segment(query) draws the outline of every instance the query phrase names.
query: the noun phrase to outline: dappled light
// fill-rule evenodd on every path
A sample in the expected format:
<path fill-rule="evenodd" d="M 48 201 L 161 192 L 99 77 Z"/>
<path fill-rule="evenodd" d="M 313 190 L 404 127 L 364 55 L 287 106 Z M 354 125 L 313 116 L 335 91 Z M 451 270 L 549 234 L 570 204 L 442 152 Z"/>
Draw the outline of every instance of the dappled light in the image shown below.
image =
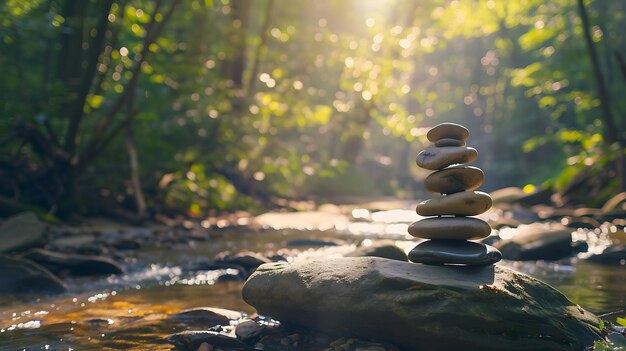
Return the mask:
<path fill-rule="evenodd" d="M 507 349 L 618 350 L 626 344 L 626 119 L 625 2 L 581 0 L 538 1 L 452 0 L 149 0 L 6 0 L 0 4 L 0 223 L 0 349 L 43 350 L 131 349 L 136 350 L 356 350 Z"/>

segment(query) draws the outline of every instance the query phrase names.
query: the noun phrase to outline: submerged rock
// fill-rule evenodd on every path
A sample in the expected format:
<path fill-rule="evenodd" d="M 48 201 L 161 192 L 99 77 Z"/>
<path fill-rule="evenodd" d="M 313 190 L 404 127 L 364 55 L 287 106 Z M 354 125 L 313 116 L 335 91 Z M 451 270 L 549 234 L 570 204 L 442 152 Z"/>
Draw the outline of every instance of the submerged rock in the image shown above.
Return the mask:
<path fill-rule="evenodd" d="M 212 349 L 220 348 L 224 350 L 243 351 L 253 350 L 252 347 L 233 337 L 232 337 L 212 331 L 186 331 L 174 334 L 167 337 L 166 340 L 171 343 L 186 350 L 197 350 L 203 342 L 214 347 Z"/>
<path fill-rule="evenodd" d="M 206 328 L 218 325 L 229 325 L 230 321 L 238 319 L 242 317 L 242 313 L 240 312 L 226 309 L 210 307 L 199 307 L 197 308 L 187 309 L 175 314 L 171 316 L 172 319 L 186 324 L 195 325 L 201 325 Z"/>
<path fill-rule="evenodd" d="M 43 267 L 29 260 L 4 255 L 0 255 L 0 294 L 48 293 L 64 293 L 67 289 L 64 283 Z"/>
<path fill-rule="evenodd" d="M 73 254 L 68 254 L 39 249 L 34 249 L 25 253 L 23 257 L 27 258 L 47 268 L 56 274 L 80 276 L 99 275 L 119 274 L 123 273 L 121 267 L 114 261 L 106 257 L 100 256 L 92 256 Z"/>
<path fill-rule="evenodd" d="M 546 284 L 527 276 L 499 266 L 466 267 L 454 266 L 432 266 L 368 257 L 364 258 L 338 258 L 292 263 L 273 263 L 260 266 L 243 287 L 243 299 L 262 313 L 281 321 L 336 334 L 361 336 L 389 342 L 410 350 L 449 350 L 453 349 L 498 350 L 581 350 L 601 337 L 598 318 L 569 301 L 564 295 Z"/>
<path fill-rule="evenodd" d="M 4 252 L 15 251 L 29 248 L 40 244 L 43 240 L 44 233 L 46 228 L 46 224 L 40 221 L 34 213 L 28 212 L 24 212 L 10 217 L 0 225 L 0 252 Z"/>

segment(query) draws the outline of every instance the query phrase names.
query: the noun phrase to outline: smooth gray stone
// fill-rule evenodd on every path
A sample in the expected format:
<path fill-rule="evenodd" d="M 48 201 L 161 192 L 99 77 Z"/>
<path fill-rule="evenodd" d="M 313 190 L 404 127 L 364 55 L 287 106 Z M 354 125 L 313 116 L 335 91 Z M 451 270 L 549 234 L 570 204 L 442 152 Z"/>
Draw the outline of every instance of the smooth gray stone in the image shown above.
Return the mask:
<path fill-rule="evenodd" d="M 47 227 L 46 223 L 39 221 L 38 217 L 33 213 L 29 212 L 25 212 L 7 218 L 0 226 L 0 252 L 20 251 L 43 243 L 44 239 L 44 235 Z"/>
<path fill-rule="evenodd" d="M 449 138 L 444 138 L 435 142 L 435 146 L 438 147 L 445 147 L 456 146 L 460 147 L 467 146 L 465 142 L 466 141 Z"/>
<path fill-rule="evenodd" d="M 426 190 L 433 193 L 448 194 L 466 191 L 476 190 L 483 182 L 484 178 L 484 174 L 481 169 L 469 166 L 453 166 L 431 173 L 424 181 L 424 185 Z"/>
<path fill-rule="evenodd" d="M 259 314 L 274 318 L 285 324 L 293 324 L 338 335 L 365 337 L 397 345 L 400 350 L 422 351 L 443 350 L 519 351 L 540 350 L 582 350 L 603 336 L 598 328 L 600 319 L 570 301 L 562 294 L 550 286 L 530 277 L 498 265 L 478 266 L 426 265 L 372 257 L 354 258 L 327 258 L 289 263 L 271 263 L 260 266 L 243 287 L 242 294 L 244 300 L 256 308 Z"/>
<path fill-rule="evenodd" d="M 455 264 L 474 265 L 488 265 L 496 263 L 502 259 L 502 255 L 498 250 L 491 246 L 479 243 L 461 240 L 429 240 L 419 244 L 411 250 L 408 256 L 411 262 L 433 265 Z"/>
<path fill-rule="evenodd" d="M 474 240 L 486 237 L 491 233 L 491 229 L 488 223 L 477 218 L 471 217 L 431 217 L 413 223 L 409 226 L 408 231 L 412 236 L 427 239 L 443 239 L 466 240 Z"/>
<path fill-rule="evenodd" d="M 416 163 L 419 167 L 431 170 L 438 170 L 454 164 L 466 164 L 475 160 L 478 156 L 476 149 L 469 147 L 429 147 L 418 154 L 416 158 Z"/>
<path fill-rule="evenodd" d="M 442 123 L 430 129 L 427 133 L 427 139 L 433 143 L 435 143 L 439 140 L 444 139 L 455 139 L 465 141 L 469 136 L 469 130 L 463 126 L 455 123 Z"/>
<path fill-rule="evenodd" d="M 483 213 L 489 209 L 492 205 L 492 201 L 489 195 L 483 192 L 476 191 L 472 192 L 461 192 L 443 196 L 421 202 L 416 207 L 416 213 L 422 216 L 459 215 L 457 216 L 471 216 Z"/>

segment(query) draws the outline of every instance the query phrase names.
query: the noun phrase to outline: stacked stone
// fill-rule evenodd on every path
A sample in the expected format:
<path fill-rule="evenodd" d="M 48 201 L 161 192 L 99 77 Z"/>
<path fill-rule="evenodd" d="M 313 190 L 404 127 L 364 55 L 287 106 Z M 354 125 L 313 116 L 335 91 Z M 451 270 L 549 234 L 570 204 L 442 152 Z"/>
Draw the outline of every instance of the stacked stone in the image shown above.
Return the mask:
<path fill-rule="evenodd" d="M 429 240 L 419 243 L 409 254 L 409 261 L 433 265 L 455 264 L 460 265 L 489 265 L 501 261 L 502 254 L 494 247 L 480 243 L 469 241 L 487 237 L 491 231 L 489 224 L 477 218 L 471 217 L 485 212 L 492 206 L 492 200 L 488 194 L 474 190 L 482 184 L 484 175 L 481 169 L 464 165 L 477 159 L 477 150 L 465 145 L 470 132 L 463 126 L 452 123 L 441 123 L 427 132 L 427 139 L 435 145 L 420 152 L 415 160 L 419 167 L 435 171 L 426 178 L 424 184 L 427 191 L 442 194 L 440 197 L 422 202 L 417 205 L 416 212 L 422 216 L 433 216 L 411 224 L 408 231 L 412 236 Z"/>

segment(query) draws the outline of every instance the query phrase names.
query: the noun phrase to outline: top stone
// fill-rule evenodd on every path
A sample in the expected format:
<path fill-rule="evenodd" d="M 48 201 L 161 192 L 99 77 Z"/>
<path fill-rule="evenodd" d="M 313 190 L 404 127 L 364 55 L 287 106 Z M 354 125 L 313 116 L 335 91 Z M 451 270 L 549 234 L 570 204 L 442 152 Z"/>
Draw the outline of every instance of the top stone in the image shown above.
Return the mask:
<path fill-rule="evenodd" d="M 461 125 L 453 123 L 442 123 L 437 125 L 431 129 L 427 133 L 427 138 L 430 142 L 435 143 L 439 140 L 446 138 L 449 139 L 454 139 L 464 141 L 469 137 L 469 130 Z"/>

